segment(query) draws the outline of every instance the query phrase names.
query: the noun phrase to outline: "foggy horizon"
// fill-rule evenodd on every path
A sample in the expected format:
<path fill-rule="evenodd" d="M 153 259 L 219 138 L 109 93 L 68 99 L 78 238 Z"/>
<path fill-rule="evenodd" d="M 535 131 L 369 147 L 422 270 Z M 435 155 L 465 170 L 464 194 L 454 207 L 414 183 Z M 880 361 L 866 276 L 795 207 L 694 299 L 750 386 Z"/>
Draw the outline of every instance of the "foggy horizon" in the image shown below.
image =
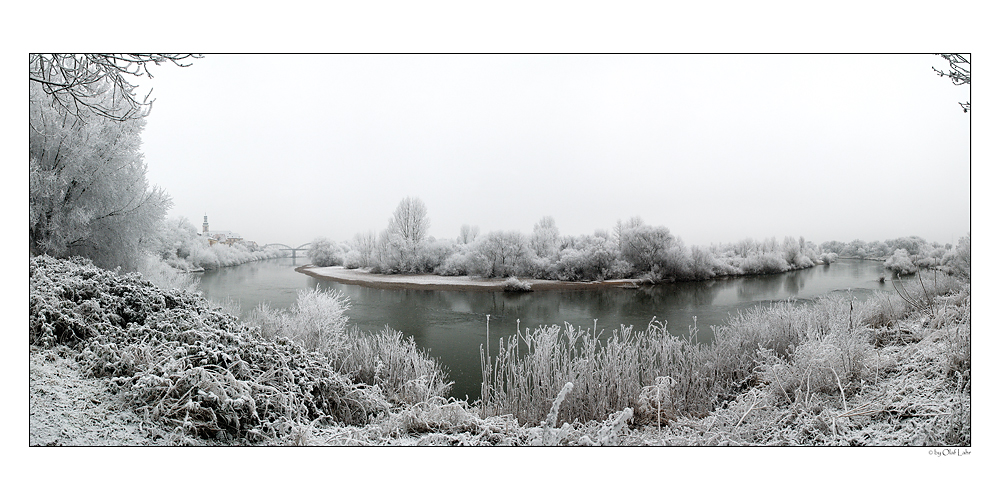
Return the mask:
<path fill-rule="evenodd" d="M 168 217 L 185 217 L 200 230 L 204 214 L 213 230 L 230 230 L 259 243 L 304 244 L 320 236 L 343 242 L 360 232 L 381 231 L 404 196 L 418 197 L 426 204 L 431 237 L 454 240 L 463 224 L 478 226 L 482 235 L 498 229 L 528 233 L 543 216 L 552 216 L 561 235 L 590 234 L 637 215 L 650 225 L 664 226 L 690 246 L 799 235 L 815 243 L 919 236 L 932 242 L 955 243 L 971 229 L 969 118 L 956 103 L 968 100 L 969 90 L 937 76 L 930 67 L 947 68 L 947 62 L 934 55 L 294 55 L 207 55 L 187 68 L 153 67 L 155 79 L 142 79 L 137 94 L 145 95 L 152 86 L 155 103 L 142 136 L 150 183 L 164 188 L 174 200 Z"/>

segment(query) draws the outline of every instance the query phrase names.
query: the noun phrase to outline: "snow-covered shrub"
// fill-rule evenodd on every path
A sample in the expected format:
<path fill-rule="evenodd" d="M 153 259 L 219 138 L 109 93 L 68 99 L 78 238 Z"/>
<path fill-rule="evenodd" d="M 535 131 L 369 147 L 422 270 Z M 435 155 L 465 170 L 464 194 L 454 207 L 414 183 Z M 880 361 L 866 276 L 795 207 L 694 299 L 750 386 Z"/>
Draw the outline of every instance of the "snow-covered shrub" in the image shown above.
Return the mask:
<path fill-rule="evenodd" d="M 608 271 L 608 278 L 613 279 L 620 279 L 629 277 L 634 274 L 634 267 L 627 261 L 617 257 L 611 264 Z"/>
<path fill-rule="evenodd" d="M 295 341 L 307 349 L 327 353 L 343 348 L 348 317 L 346 313 L 350 306 L 349 300 L 340 290 L 332 291 L 321 290 L 317 288 L 312 290 L 300 290 L 296 301 L 287 314 L 282 334 Z"/>
<path fill-rule="evenodd" d="M 329 353 L 331 363 L 345 373 L 351 373 L 358 382 L 379 387 L 390 402 L 412 404 L 422 403 L 432 399 L 447 396 L 452 385 L 444 368 L 440 361 L 427 355 L 423 350 L 417 347 L 413 338 L 386 326 L 379 332 L 362 332 L 355 327 L 347 332 L 348 343 L 345 349 Z"/>
<path fill-rule="evenodd" d="M 272 249 L 260 251 L 252 251 L 242 244 L 238 242 L 232 245 L 222 244 L 210 244 L 207 239 L 199 237 L 189 243 L 190 255 L 186 260 L 190 262 L 192 268 L 212 269 L 237 265 L 244 263 L 274 258 L 281 255 L 281 251 L 277 249 Z"/>
<path fill-rule="evenodd" d="M 690 254 L 684 246 L 679 241 L 675 241 L 669 248 L 666 248 L 657 253 L 654 260 L 654 266 L 653 270 L 658 279 L 671 281 L 678 280 L 687 280 L 693 278 L 692 267 L 692 259 Z"/>
<path fill-rule="evenodd" d="M 471 275 L 474 268 L 479 267 L 474 263 L 475 255 L 465 247 L 460 247 L 458 250 L 451 254 L 438 266 L 434 270 L 434 274 L 445 276 L 456 276 Z"/>
<path fill-rule="evenodd" d="M 414 271 L 421 273 L 429 273 L 433 272 L 445 262 L 456 250 L 454 243 L 448 240 L 435 240 L 432 238 L 427 238 L 429 239 L 418 246 L 415 266 Z"/>
<path fill-rule="evenodd" d="M 315 267 L 327 267 L 341 265 L 344 259 L 339 246 L 327 239 L 322 237 L 314 240 L 311 244 L 307 252 L 307 256 Z"/>
<path fill-rule="evenodd" d="M 777 253 L 766 253 L 762 254 L 756 254 L 749 256 L 740 263 L 740 270 L 745 274 L 766 274 L 779 273 L 787 271 L 791 268 L 785 259 Z"/>
<path fill-rule="evenodd" d="M 503 291 L 508 292 L 528 292 L 532 291 L 530 283 L 519 280 L 515 277 L 511 277 L 503 282 L 502 287 Z"/>
<path fill-rule="evenodd" d="M 351 249 L 345 254 L 343 264 L 346 269 L 355 269 L 365 267 L 367 262 L 362 253 L 355 249 Z"/>
<path fill-rule="evenodd" d="M 715 277 L 722 269 L 717 259 L 707 250 L 701 247 L 695 246 L 690 250 L 691 266 L 691 276 L 695 279 L 707 279 Z"/>
<path fill-rule="evenodd" d="M 892 256 L 887 259 L 884 264 L 884 267 L 899 275 L 904 275 L 913 274 L 917 271 L 917 267 L 911 260 L 907 250 L 900 248 L 895 251 Z"/>
<path fill-rule="evenodd" d="M 29 262 L 29 343 L 42 347 L 63 344 L 76 351 L 76 358 L 87 375 L 108 378 L 112 389 L 123 393 L 135 409 L 183 432 L 211 439 L 240 439 L 256 441 L 287 436 L 296 422 L 311 422 L 321 418 L 349 424 L 367 424 L 374 415 L 387 411 L 390 406 L 380 392 L 352 381 L 349 375 L 332 370 L 329 360 L 282 338 L 272 342 L 261 338 L 253 329 L 194 293 L 158 288 L 136 274 L 125 275 L 102 270 L 82 259 L 59 260 L 40 255 Z"/>
<path fill-rule="evenodd" d="M 674 243 L 674 237 L 666 227 L 661 226 L 655 227 L 640 225 L 641 226 L 624 229 L 619 237 L 622 258 L 632 264 L 637 273 L 644 273 L 653 269 L 659 259 L 661 253 L 670 248 Z"/>
<path fill-rule="evenodd" d="M 143 277 L 159 287 L 166 289 L 170 289 L 174 288 L 191 292 L 197 291 L 197 284 L 190 274 L 179 270 L 176 266 L 171 265 L 157 256 L 151 255 L 147 255 L 144 260 L 140 263 L 138 271 Z M 179 262 L 187 263 L 189 261 L 181 260 Z"/>
<path fill-rule="evenodd" d="M 797 391 L 804 396 L 810 393 L 821 392 L 834 396 L 840 396 L 843 388 L 846 397 L 860 388 L 861 381 L 866 379 L 871 380 L 874 354 L 874 347 L 862 333 L 857 332 L 837 331 L 821 339 L 807 340 L 796 347 L 790 363 L 777 365 L 775 369 L 762 372 L 766 378 L 777 377 L 774 381 L 778 384 L 775 388 L 788 395 L 794 395 Z"/>
<path fill-rule="evenodd" d="M 953 254 L 949 255 L 949 264 L 955 275 L 966 280 L 971 280 L 971 232 L 965 237 L 961 237 L 954 250 Z"/>
<path fill-rule="evenodd" d="M 559 252 L 558 259 L 550 265 L 545 274 L 552 274 L 557 279 L 567 281 L 597 281 L 607 279 L 611 272 L 611 268 L 617 255 L 614 245 L 605 239 L 591 236 L 585 236 L 576 240 L 573 246 L 566 248 Z"/>
<path fill-rule="evenodd" d="M 247 323 L 259 329 L 261 336 L 267 339 L 288 338 L 304 347 L 321 353 L 342 373 L 349 375 L 353 381 L 379 387 L 382 393 L 390 402 L 415 404 L 433 397 L 444 397 L 452 386 L 442 365 L 416 346 L 412 337 L 405 337 L 399 332 L 386 327 L 381 332 L 363 332 L 355 328 L 347 329 L 349 302 L 340 291 L 323 291 L 322 290 L 300 291 L 297 301 L 288 311 L 275 310 L 263 303 L 248 315 Z"/>
<path fill-rule="evenodd" d="M 523 234 L 515 231 L 493 231 L 482 237 L 478 238 L 472 246 L 476 258 L 467 262 L 472 266 L 469 271 L 474 274 L 486 277 L 505 277 L 519 275 L 530 275 L 528 267 L 529 261 L 528 257 L 531 253 L 528 240 Z"/>
<path fill-rule="evenodd" d="M 813 267 L 814 263 L 812 259 L 801 253 L 798 253 L 795 257 L 792 263 L 795 269 L 803 269 Z"/>

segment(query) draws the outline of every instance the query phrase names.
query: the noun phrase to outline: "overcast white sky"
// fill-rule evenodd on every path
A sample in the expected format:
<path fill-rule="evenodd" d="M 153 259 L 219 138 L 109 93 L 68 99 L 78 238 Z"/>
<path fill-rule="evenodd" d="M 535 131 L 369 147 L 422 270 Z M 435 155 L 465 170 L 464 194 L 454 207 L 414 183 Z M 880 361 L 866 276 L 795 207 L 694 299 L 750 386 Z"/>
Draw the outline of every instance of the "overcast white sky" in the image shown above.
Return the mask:
<path fill-rule="evenodd" d="M 152 86 L 155 103 L 142 139 L 151 182 L 165 188 L 176 202 L 170 216 L 183 216 L 199 227 L 206 212 L 212 228 L 233 230 L 259 243 L 301 244 L 320 236 L 346 241 L 358 232 L 383 229 L 400 199 L 412 195 L 426 202 L 433 237 L 455 238 L 462 224 L 478 225 L 481 231 L 519 230 L 528 234 L 541 216 L 552 215 L 562 234 L 578 235 L 612 227 L 616 220 L 639 215 L 650 225 L 664 225 L 690 245 L 799 235 L 813 241 L 890 238 L 915 235 L 946 244 L 970 231 L 970 122 L 957 103 L 969 99 L 969 86 L 956 87 L 930 70 L 948 63 L 934 55 L 207 55 L 188 68 L 154 67 L 154 79 L 143 82 L 142 95 Z"/>

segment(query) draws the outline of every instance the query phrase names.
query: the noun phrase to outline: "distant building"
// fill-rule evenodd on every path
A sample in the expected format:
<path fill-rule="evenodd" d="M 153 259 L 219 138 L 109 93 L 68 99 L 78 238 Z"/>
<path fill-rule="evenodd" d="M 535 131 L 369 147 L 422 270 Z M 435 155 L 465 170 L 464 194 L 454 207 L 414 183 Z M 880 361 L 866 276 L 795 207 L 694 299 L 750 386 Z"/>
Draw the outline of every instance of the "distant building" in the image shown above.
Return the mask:
<path fill-rule="evenodd" d="M 242 242 L 243 238 L 239 234 L 226 230 L 209 230 L 208 218 L 206 213 L 203 220 L 203 229 L 201 236 L 206 237 L 210 245 L 213 245 L 217 243 L 225 244 L 230 246 L 237 242 Z"/>

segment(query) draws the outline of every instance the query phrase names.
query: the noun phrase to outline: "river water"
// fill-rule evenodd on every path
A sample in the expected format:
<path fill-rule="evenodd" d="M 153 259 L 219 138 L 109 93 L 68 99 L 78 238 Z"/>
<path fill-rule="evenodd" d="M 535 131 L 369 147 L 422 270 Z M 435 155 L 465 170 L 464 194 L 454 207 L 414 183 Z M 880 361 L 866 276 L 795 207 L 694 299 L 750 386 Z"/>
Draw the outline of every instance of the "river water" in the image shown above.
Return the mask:
<path fill-rule="evenodd" d="M 625 324 L 642 331 L 654 317 L 659 321 L 667 320 L 667 330 L 678 335 L 687 334 L 696 317 L 700 340 L 711 341 L 711 326 L 723 324 L 731 314 L 757 305 L 790 299 L 809 300 L 828 294 L 850 294 L 862 300 L 874 291 L 893 291 L 891 283 L 879 283 L 878 277 L 887 275 L 879 261 L 842 260 L 830 265 L 781 274 L 661 285 L 636 289 L 613 289 L 578 291 L 538 291 L 524 294 L 484 291 L 456 291 L 384 290 L 320 280 L 295 272 L 293 268 L 309 263 L 306 259 L 281 258 L 204 272 L 200 277 L 199 288 L 207 298 L 218 301 L 231 300 L 239 303 L 244 315 L 264 301 L 274 308 L 287 308 L 295 302 L 299 290 L 319 287 L 325 290 L 339 290 L 350 299 L 349 322 L 364 331 L 380 330 L 387 325 L 413 337 L 417 345 L 445 364 L 455 385 L 450 395 L 473 400 L 479 397 L 481 378 L 479 349 L 486 341 L 486 315 L 490 315 L 489 326 L 491 349 L 496 349 L 499 337 L 512 335 L 520 324 L 521 328 L 564 323 L 592 329 L 611 331 Z"/>

